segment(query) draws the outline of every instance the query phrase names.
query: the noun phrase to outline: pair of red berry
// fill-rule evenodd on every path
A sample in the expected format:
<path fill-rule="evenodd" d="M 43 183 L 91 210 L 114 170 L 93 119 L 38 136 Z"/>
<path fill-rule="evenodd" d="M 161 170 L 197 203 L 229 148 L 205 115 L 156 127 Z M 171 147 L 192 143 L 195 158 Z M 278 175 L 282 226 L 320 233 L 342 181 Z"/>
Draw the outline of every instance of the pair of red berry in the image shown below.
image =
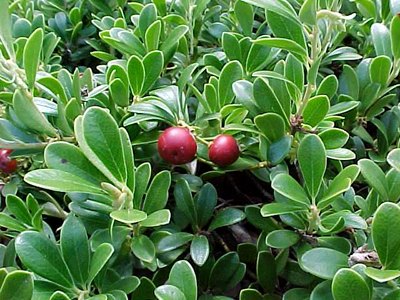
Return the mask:
<path fill-rule="evenodd" d="M 158 140 L 158 151 L 161 157 L 168 162 L 177 165 L 188 163 L 194 159 L 197 151 L 197 146 L 195 138 L 190 132 L 189 129 L 182 127 L 170 127 L 161 134 Z M 208 154 L 211 161 L 219 166 L 228 166 L 237 160 L 240 154 L 240 150 L 236 140 L 231 135 L 221 134 L 215 138 L 213 142 L 209 146 Z"/>
<path fill-rule="evenodd" d="M 17 167 L 17 161 L 14 159 L 12 159 L 9 157 L 12 151 L 13 150 L 7 149 L 0 149 L 0 171 L 6 174 L 10 174 L 16 171 Z"/>

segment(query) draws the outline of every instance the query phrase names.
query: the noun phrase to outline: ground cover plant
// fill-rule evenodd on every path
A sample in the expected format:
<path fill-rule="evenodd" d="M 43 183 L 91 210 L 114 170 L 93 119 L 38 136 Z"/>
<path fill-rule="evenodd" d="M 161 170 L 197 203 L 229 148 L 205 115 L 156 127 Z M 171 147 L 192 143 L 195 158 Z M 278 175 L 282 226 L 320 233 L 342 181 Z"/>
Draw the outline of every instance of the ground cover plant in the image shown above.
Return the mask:
<path fill-rule="evenodd" d="M 391 300 L 400 299 L 400 117 L 399 94 L 400 51 L 400 2 L 395 0 L 95 0 L 0 0 L 0 185 L 1 189 L 0 300 L 64 300 L 68 299 L 119 300 L 229 300 L 303 300 Z"/>

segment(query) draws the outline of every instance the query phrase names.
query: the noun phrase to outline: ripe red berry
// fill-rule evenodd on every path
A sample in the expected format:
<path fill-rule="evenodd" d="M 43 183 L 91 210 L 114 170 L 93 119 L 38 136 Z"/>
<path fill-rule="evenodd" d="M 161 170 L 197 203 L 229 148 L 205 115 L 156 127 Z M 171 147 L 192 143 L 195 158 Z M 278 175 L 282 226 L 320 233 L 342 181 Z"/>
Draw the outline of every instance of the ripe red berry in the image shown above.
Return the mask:
<path fill-rule="evenodd" d="M 222 134 L 217 136 L 210 146 L 208 152 L 210 160 L 214 163 L 219 166 L 227 166 L 233 163 L 238 159 L 240 154 L 240 150 L 237 141 L 230 135 Z"/>
<path fill-rule="evenodd" d="M 192 161 L 195 157 L 197 150 L 197 145 L 194 137 L 187 128 L 179 127 L 170 127 L 163 132 L 160 136 L 158 140 L 158 151 L 161 157 L 166 161 L 172 164 L 178 165 L 188 163 Z"/>
<path fill-rule="evenodd" d="M 0 149 L 0 159 L 3 157 L 8 157 L 12 152 L 12 150 L 10 149 Z"/>
<path fill-rule="evenodd" d="M 10 174 L 16 171 L 17 167 L 17 161 L 13 159 L 12 159 L 8 156 L 11 154 L 12 150 L 8 149 L 1 149 L 0 152 L 0 169 L 3 173 Z"/>

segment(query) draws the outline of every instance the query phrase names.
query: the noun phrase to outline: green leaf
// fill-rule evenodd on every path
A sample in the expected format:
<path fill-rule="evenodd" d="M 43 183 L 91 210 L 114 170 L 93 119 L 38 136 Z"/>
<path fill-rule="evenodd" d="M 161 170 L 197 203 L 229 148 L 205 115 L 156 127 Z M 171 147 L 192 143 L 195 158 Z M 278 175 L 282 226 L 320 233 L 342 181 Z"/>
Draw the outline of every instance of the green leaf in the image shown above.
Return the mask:
<path fill-rule="evenodd" d="M 357 178 L 360 171 L 359 167 L 356 165 L 350 165 L 341 171 L 334 179 L 329 185 L 327 190 L 325 191 L 324 195 L 321 200 L 320 199 L 317 205 L 319 209 L 323 209 L 332 202 L 335 198 L 349 189 L 353 181 Z"/>
<path fill-rule="evenodd" d="M 31 214 L 25 204 L 20 198 L 15 195 L 9 194 L 6 198 L 6 202 L 7 210 L 12 214 L 19 220 L 24 223 L 28 225 L 30 225 L 32 221 L 32 217 Z"/>
<path fill-rule="evenodd" d="M 147 50 L 148 51 L 150 51 L 157 50 L 159 45 L 162 24 L 160 20 L 158 20 L 154 22 L 147 28 L 145 35 L 145 42 Z"/>
<path fill-rule="evenodd" d="M 120 222 L 128 224 L 132 224 L 137 223 L 143 221 L 147 219 L 147 215 L 145 212 L 138 210 L 133 209 L 130 209 L 126 210 L 119 210 L 111 212 L 110 217 Z"/>
<path fill-rule="evenodd" d="M 155 51 L 149 52 L 143 59 L 143 66 L 145 71 L 145 75 L 142 88 L 140 95 L 143 95 L 149 91 L 159 77 L 163 69 L 164 63 L 164 57 L 162 52 L 157 50 Z"/>
<path fill-rule="evenodd" d="M 157 10 L 155 5 L 151 3 L 152 4 L 147 4 L 142 10 L 139 17 L 138 24 L 142 38 L 144 38 L 146 32 L 151 24 L 156 21 L 157 17 Z"/>
<path fill-rule="evenodd" d="M 185 299 L 190 300 L 197 300 L 197 284 L 196 275 L 192 267 L 187 261 L 182 260 L 175 263 L 172 268 L 167 282 L 169 284 L 175 286 L 181 290 L 185 296 Z"/>
<path fill-rule="evenodd" d="M 289 230 L 276 230 L 269 233 L 266 238 L 266 244 L 271 247 L 275 248 L 282 249 L 288 248 L 296 244 L 300 239 L 301 238 L 299 234 L 293 231 Z"/>
<path fill-rule="evenodd" d="M 400 17 L 398 14 L 393 17 L 390 28 L 391 40 L 392 52 L 394 57 L 396 61 L 400 60 L 400 34 Z"/>
<path fill-rule="evenodd" d="M 308 207 L 302 206 L 296 206 L 292 204 L 278 203 L 271 203 L 264 205 L 261 209 L 261 215 L 264 217 L 268 217 L 292 213 L 304 212 L 308 210 Z"/>
<path fill-rule="evenodd" d="M 338 81 L 335 75 L 332 74 L 324 78 L 321 82 L 317 90 L 316 94 L 319 95 L 326 95 L 330 99 L 336 94 L 338 87 Z M 330 111 L 332 109 L 331 107 Z"/>
<path fill-rule="evenodd" d="M 390 281 L 400 277 L 400 271 L 398 270 L 386 270 L 367 267 L 364 272 L 367 276 L 380 283 L 382 283 Z"/>
<path fill-rule="evenodd" d="M 243 289 L 240 291 L 240 295 L 239 299 L 242 300 L 262 300 L 264 299 L 262 295 L 258 290 L 254 289 L 246 288 L 247 289 Z"/>
<path fill-rule="evenodd" d="M 277 97 L 275 93 L 269 83 L 267 79 L 263 78 L 257 78 L 254 83 L 253 88 L 254 98 L 258 106 L 266 112 L 275 113 L 279 115 L 288 123 L 288 116 L 287 116 L 283 105 Z"/>
<path fill-rule="evenodd" d="M 186 217 L 190 220 L 191 224 L 197 224 L 197 213 L 195 207 L 194 201 L 191 192 L 190 187 L 188 183 L 185 179 L 182 178 L 177 181 L 174 191 L 174 196 L 177 207 Z"/>
<path fill-rule="evenodd" d="M 224 32 L 222 36 L 222 44 L 224 51 L 229 59 L 230 60 L 240 60 L 242 55 L 241 54 L 241 50 L 238 38 L 232 33 L 226 32 Z"/>
<path fill-rule="evenodd" d="M 347 95 L 351 97 L 355 100 L 359 100 L 360 89 L 359 88 L 359 81 L 356 73 L 353 68 L 348 65 L 344 65 L 343 67 L 343 71 L 339 78 L 339 94 L 342 94 Z"/>
<path fill-rule="evenodd" d="M 47 146 L 44 153 L 45 157 L 46 165 L 51 169 L 55 169 L 69 173 L 80 177 L 90 182 L 94 185 L 99 185 L 107 180 L 99 170 L 89 161 L 78 147 L 72 144 L 64 142 L 55 142 Z"/>
<path fill-rule="evenodd" d="M 279 115 L 275 113 L 265 113 L 267 114 L 258 115 L 254 120 L 255 123 L 257 127 L 265 136 L 270 142 L 274 142 L 282 138 L 285 134 L 286 129 L 285 126 L 285 122 L 283 118 Z"/>
<path fill-rule="evenodd" d="M 141 260 L 150 263 L 154 260 L 156 254 L 156 250 L 154 245 L 152 241 L 145 235 L 140 235 L 138 236 L 134 236 L 131 240 L 131 248 L 134 255 Z"/>
<path fill-rule="evenodd" d="M 265 292 L 269 293 L 274 291 L 277 279 L 276 263 L 273 255 L 269 252 L 265 251 L 258 252 L 256 269 L 258 282 Z"/>
<path fill-rule="evenodd" d="M 114 249 L 112 245 L 107 243 L 104 243 L 97 247 L 92 257 L 90 264 L 89 275 L 88 282 L 92 282 L 93 280 L 97 275 L 103 268 L 105 266 L 112 255 L 114 251 Z"/>
<path fill-rule="evenodd" d="M 186 300 L 186 298 L 182 291 L 178 288 L 172 285 L 163 285 L 158 287 L 157 287 L 154 292 L 158 300 Z"/>
<path fill-rule="evenodd" d="M 121 277 L 116 281 L 109 285 L 107 283 L 107 288 L 103 290 L 106 291 L 110 291 L 112 292 L 116 290 L 128 294 L 130 294 L 137 289 L 140 284 L 140 280 L 138 277 L 134 276 L 127 276 L 125 277 Z M 124 299 L 126 299 L 125 297 L 124 295 Z"/>
<path fill-rule="evenodd" d="M 388 200 L 388 194 L 389 188 L 384 173 L 379 167 L 376 163 L 368 159 L 362 159 L 358 161 L 358 164 L 362 175 L 370 186 L 376 190 L 384 200 Z"/>
<path fill-rule="evenodd" d="M 274 35 L 279 38 L 284 38 L 295 42 L 299 45 L 304 49 L 306 49 L 306 44 L 303 32 L 302 24 L 300 23 L 298 19 L 294 18 L 288 14 L 282 14 L 273 10 L 267 10 L 266 14 L 269 26 Z"/>
<path fill-rule="evenodd" d="M 23 57 L 23 63 L 25 71 L 26 77 L 27 82 L 30 89 L 33 89 L 35 82 L 36 74 L 38 69 L 41 51 L 42 49 L 44 33 L 42 28 L 38 28 L 31 34 L 26 43 L 24 48 Z"/>
<path fill-rule="evenodd" d="M 300 299 L 304 300 L 309 299 L 310 295 L 310 291 L 308 289 L 302 288 L 293 288 L 284 293 L 282 300 L 296 300 Z"/>
<path fill-rule="evenodd" d="M 317 285 L 312 292 L 310 298 L 310 300 L 334 300 L 331 289 L 332 281 L 328 280 L 325 280 Z"/>
<path fill-rule="evenodd" d="M 362 276 L 355 271 L 351 269 L 340 269 L 334 277 L 332 285 L 332 292 L 335 300 L 353 300 L 364 299 L 366 300 L 371 299 L 370 291 L 368 286 Z"/>
<path fill-rule="evenodd" d="M 315 199 L 319 191 L 325 171 L 327 162 L 326 153 L 324 145 L 320 138 L 316 135 L 313 134 L 309 134 L 301 140 L 297 155 L 300 167 L 305 183 L 307 189 L 311 197 Z"/>
<path fill-rule="evenodd" d="M 310 98 L 306 105 L 302 114 L 304 123 L 309 125 L 313 127 L 317 126 L 321 121 L 323 121 L 327 114 L 329 110 L 330 106 L 329 98 L 327 96 L 323 95 L 319 95 L 312 98 Z"/>
<path fill-rule="evenodd" d="M 228 290 L 233 287 L 241 281 L 245 273 L 245 265 L 240 262 L 238 254 L 235 252 L 229 252 L 219 258 L 212 268 L 209 280 L 209 287 L 218 290 Z"/>
<path fill-rule="evenodd" d="M 186 244 L 193 239 L 193 235 L 185 232 L 179 232 L 177 233 L 171 234 L 164 237 L 160 240 L 156 246 L 157 253 L 163 253 L 171 251 L 176 249 Z"/>
<path fill-rule="evenodd" d="M 108 295 L 98 295 L 88 298 L 88 300 L 113 300 L 113 298 L 110 298 L 110 299 L 106 296 Z"/>
<path fill-rule="evenodd" d="M 86 180 L 76 175 L 62 171 L 58 170 L 50 169 L 39 169 L 30 172 L 26 174 L 24 178 L 25 182 L 38 187 L 55 191 L 64 192 L 77 192 L 104 195 L 105 193 L 101 188 Z"/>
<path fill-rule="evenodd" d="M 169 171 L 162 171 L 156 175 L 153 179 L 147 192 L 146 197 L 144 201 L 143 208 L 144 211 L 149 214 L 162 209 L 166 206 L 168 199 L 168 193 L 171 182 L 171 175 Z"/>
<path fill-rule="evenodd" d="M 9 57 L 15 59 L 15 54 L 14 50 L 13 45 L 12 29 L 11 16 L 9 12 L 9 2 L 7 1 L 2 0 L 1 2 L 0 0 L 0 38 L 1 42 L 6 50 Z"/>
<path fill-rule="evenodd" d="M 385 269 L 393 270 L 400 269 L 400 237 L 396 234 L 397 230 L 400 230 L 400 208 L 396 204 L 387 202 L 381 205 L 377 210 L 372 224 L 372 236 L 373 242 L 381 263 Z"/>
<path fill-rule="evenodd" d="M 312 0 L 305 0 L 302 6 L 301 7 L 299 14 L 300 21 L 306 24 L 311 25 L 315 25 L 317 21 L 317 17 L 316 10 L 317 8 L 316 1 Z"/>
<path fill-rule="evenodd" d="M 55 137 L 57 133 L 55 129 L 49 122 L 44 115 L 40 112 L 38 108 L 31 98 L 26 95 L 25 96 L 19 88 L 14 92 L 13 99 L 13 106 L 15 114 L 18 118 L 26 127 L 35 132 L 49 135 L 51 137 Z"/>
<path fill-rule="evenodd" d="M 0 212 L 0 226 L 13 230 L 17 231 L 22 232 L 26 230 L 26 226 L 23 225 L 23 223 L 11 217 L 3 212 Z"/>
<path fill-rule="evenodd" d="M 298 203 L 298 206 L 304 206 L 306 207 L 311 203 L 307 195 L 304 190 L 301 186 L 294 178 L 287 174 L 281 173 L 274 177 L 271 185 L 274 190 L 286 197 Z"/>
<path fill-rule="evenodd" d="M 289 153 L 291 149 L 293 138 L 291 135 L 286 135 L 277 141 L 273 143 L 272 143 L 268 149 L 268 154 L 267 156 L 272 165 L 277 165 L 283 161 L 287 156 Z"/>
<path fill-rule="evenodd" d="M 48 280 L 69 288 L 73 287 L 73 281 L 67 266 L 54 242 L 50 241 L 44 234 L 37 232 L 29 231 L 25 231 L 16 238 L 15 248 L 16 252 L 24 265 L 38 275 Z"/>
<path fill-rule="evenodd" d="M 117 124 L 111 115 L 105 110 L 98 107 L 90 107 L 85 113 L 81 121 L 79 116 L 75 121 L 75 132 L 79 145 L 86 156 L 105 176 L 117 186 L 121 188 L 125 182 L 127 177 L 122 144 Z"/>
<path fill-rule="evenodd" d="M 198 221 L 198 225 L 201 229 L 207 224 L 213 215 L 215 207 L 217 203 L 217 192 L 213 185 L 206 183 L 201 189 L 197 195 L 195 199 L 195 203 Z"/>
<path fill-rule="evenodd" d="M 168 36 L 164 41 L 161 46 L 160 49 L 166 58 L 172 57 L 173 53 L 174 50 L 181 38 L 187 33 L 189 29 L 188 26 L 184 25 L 181 25 L 177 26 L 170 32 Z"/>
<path fill-rule="evenodd" d="M 0 299 L 15 300 L 31 300 L 33 292 L 33 278 L 31 273 L 24 271 L 18 270 L 7 274 L 3 281 L 1 285 L 0 294 Z"/>
<path fill-rule="evenodd" d="M 399 172 L 400 172 L 400 148 L 396 148 L 389 152 L 389 153 L 387 157 L 387 161 L 389 164 L 391 166 Z"/>
<path fill-rule="evenodd" d="M 376 57 L 371 61 L 370 66 L 370 76 L 371 82 L 380 84 L 382 87 L 386 87 L 388 83 L 388 78 L 390 77 L 390 73 L 392 68 L 392 62 L 390 58 L 384 55 Z"/>
<path fill-rule="evenodd" d="M 374 23 L 371 27 L 371 35 L 376 54 L 377 56 L 384 55 L 389 56 L 387 57 L 392 57 L 391 41 L 390 32 L 389 30 L 384 24 L 380 23 Z"/>
<path fill-rule="evenodd" d="M 75 282 L 79 283 L 83 287 L 84 287 L 88 278 L 89 272 L 90 252 L 86 229 L 82 223 L 77 217 L 70 215 L 64 223 L 61 230 L 60 243 L 62 254 L 65 261 Z"/>
<path fill-rule="evenodd" d="M 274 1 L 262 0 L 243 0 L 243 1 L 256 6 L 261 7 L 267 10 L 272 10 L 277 12 L 286 13 L 295 18 L 296 14 L 296 13 L 291 4 L 285 0 Z"/>
<path fill-rule="evenodd" d="M 127 107 L 130 103 L 129 94 L 129 90 L 128 88 L 122 80 L 118 78 L 112 80 L 109 85 L 109 89 L 113 100 L 117 105 L 123 107 Z"/>
<path fill-rule="evenodd" d="M 141 209 L 142 205 L 142 199 L 147 189 L 147 186 L 149 182 L 151 174 L 151 165 L 148 163 L 144 163 L 137 167 L 137 168 L 134 175 L 135 177 L 135 187 L 134 194 L 133 207 L 136 209 Z"/>
<path fill-rule="evenodd" d="M 234 93 L 232 88 L 232 84 L 237 81 L 243 78 L 243 69 L 241 64 L 237 61 L 232 61 L 227 64 L 223 68 L 220 75 L 218 87 L 219 103 L 219 107 L 222 108 L 223 106 L 231 103 L 234 97 Z"/>
<path fill-rule="evenodd" d="M 331 149 L 335 149 L 343 147 L 347 142 L 349 138 L 349 134 L 345 131 L 341 129 L 337 128 L 330 128 L 325 130 L 318 134 L 318 135 L 321 139 L 323 141 L 324 145 L 327 150 Z"/>
<path fill-rule="evenodd" d="M 133 149 L 129 134 L 125 128 L 120 128 L 119 131 L 120 133 L 123 150 L 124 157 L 124 161 L 126 166 L 127 176 L 126 184 L 130 191 L 134 191 L 135 189 L 135 165 Z"/>
<path fill-rule="evenodd" d="M 325 279 L 332 279 L 338 270 L 348 266 L 348 259 L 347 255 L 341 252 L 332 249 L 326 248 L 315 248 L 308 251 L 303 254 L 300 260 L 300 265 L 302 269 L 318 277 Z"/>
<path fill-rule="evenodd" d="M 167 209 L 163 209 L 154 212 L 147 216 L 145 220 L 140 222 L 140 226 L 143 227 L 156 227 L 164 225 L 166 225 L 170 222 L 171 214 L 169 210 Z"/>
<path fill-rule="evenodd" d="M 245 213 L 242 211 L 238 209 L 232 208 L 227 208 L 223 210 L 219 211 L 211 223 L 208 230 L 212 231 L 218 228 L 232 225 L 241 221 L 245 219 Z"/>
<path fill-rule="evenodd" d="M 70 300 L 70 296 L 69 298 L 68 295 L 63 292 L 59 291 L 56 292 L 52 294 L 50 299 L 48 300 Z"/>
<path fill-rule="evenodd" d="M 198 235 L 200 236 L 195 236 L 192 241 L 190 248 L 190 254 L 192 259 L 195 264 L 202 267 L 207 260 L 209 256 L 210 250 L 209 243 L 207 237 L 206 237 L 202 235 Z"/>
<path fill-rule="evenodd" d="M 304 89 L 304 68 L 302 63 L 296 57 L 291 54 L 289 54 L 286 59 L 284 74 L 286 78 L 293 82 L 300 92 Z M 289 84 L 287 84 L 287 87 L 290 92 L 290 93 L 295 100 L 300 100 L 296 98 L 302 96 L 298 94 L 297 94 L 293 87 Z"/>
<path fill-rule="evenodd" d="M 254 17 L 254 11 L 252 6 L 242 1 L 237 1 L 235 4 L 234 9 L 235 15 L 245 35 L 250 36 L 252 32 Z"/>
<path fill-rule="evenodd" d="M 281 38 L 262 38 L 255 40 L 254 43 L 272 47 L 274 47 L 282 49 L 288 51 L 293 54 L 296 55 L 300 56 L 301 60 L 304 62 L 308 56 L 306 50 L 300 45 L 294 41 L 289 39 Z"/>
<path fill-rule="evenodd" d="M 141 95 L 142 88 L 144 83 L 145 74 L 145 70 L 142 61 L 136 56 L 131 56 L 128 62 L 127 68 L 129 81 L 132 92 L 135 96 L 137 96 Z"/>

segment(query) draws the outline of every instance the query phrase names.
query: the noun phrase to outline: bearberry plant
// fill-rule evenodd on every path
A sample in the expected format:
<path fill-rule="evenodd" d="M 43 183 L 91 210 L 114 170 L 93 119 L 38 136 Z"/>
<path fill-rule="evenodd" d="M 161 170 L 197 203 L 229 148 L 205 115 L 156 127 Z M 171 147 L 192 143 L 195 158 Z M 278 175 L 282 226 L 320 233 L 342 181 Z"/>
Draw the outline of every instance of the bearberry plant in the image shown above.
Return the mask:
<path fill-rule="evenodd" d="M 400 81 L 400 0 L 0 0 L 0 300 L 302 300 L 400 300 Z"/>

